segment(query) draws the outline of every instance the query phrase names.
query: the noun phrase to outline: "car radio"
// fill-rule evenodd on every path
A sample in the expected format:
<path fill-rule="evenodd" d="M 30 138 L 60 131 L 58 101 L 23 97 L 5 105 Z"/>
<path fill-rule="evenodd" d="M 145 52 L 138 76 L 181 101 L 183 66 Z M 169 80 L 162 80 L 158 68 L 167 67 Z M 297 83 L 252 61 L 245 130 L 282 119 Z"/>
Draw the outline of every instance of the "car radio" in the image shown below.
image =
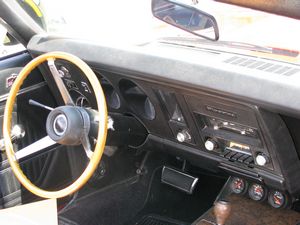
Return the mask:
<path fill-rule="evenodd" d="M 208 96 L 204 98 L 198 96 L 186 95 L 185 98 L 191 111 L 206 151 L 224 158 L 224 160 L 239 163 L 249 167 L 262 167 L 267 169 L 274 170 L 274 166 L 272 163 L 265 140 L 262 134 L 260 124 L 256 112 L 256 108 L 252 106 L 239 104 L 235 102 L 225 101 L 222 99 L 219 101 Z"/>
<path fill-rule="evenodd" d="M 244 125 L 228 120 L 221 119 L 201 114 L 195 113 L 195 115 L 198 124 L 201 128 L 201 135 L 204 142 L 205 149 L 218 155 L 229 161 L 241 163 L 249 167 L 253 167 L 256 165 L 265 167 L 271 169 L 273 169 L 267 150 L 264 147 L 264 145 L 257 128 L 252 127 Z"/>

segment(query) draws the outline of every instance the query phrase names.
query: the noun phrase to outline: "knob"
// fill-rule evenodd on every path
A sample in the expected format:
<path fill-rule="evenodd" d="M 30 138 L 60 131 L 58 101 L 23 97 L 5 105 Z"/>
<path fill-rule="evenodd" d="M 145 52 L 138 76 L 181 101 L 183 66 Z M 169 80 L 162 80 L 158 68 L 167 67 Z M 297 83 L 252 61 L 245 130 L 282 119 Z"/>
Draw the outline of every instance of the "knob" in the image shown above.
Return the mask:
<path fill-rule="evenodd" d="M 14 126 L 11 131 L 11 142 L 13 143 L 19 139 L 24 137 L 25 136 L 25 132 L 23 126 L 18 124 Z M 3 151 L 5 150 L 5 145 L 4 138 L 3 138 L 1 139 L 0 140 L 0 150 Z"/>
<path fill-rule="evenodd" d="M 68 70 L 68 69 L 63 66 L 61 66 L 59 70 L 58 69 L 59 74 L 61 77 L 70 78 L 71 76 Z"/>
<path fill-rule="evenodd" d="M 224 225 L 230 214 L 231 210 L 231 204 L 229 202 L 225 201 L 217 201 L 214 206 L 214 212 L 216 219 L 216 224 L 219 225 Z"/>
<path fill-rule="evenodd" d="M 23 138 L 25 135 L 25 131 L 22 125 L 17 124 L 16 126 L 15 124 L 11 131 L 11 138 L 13 141 L 17 139 Z"/>
<path fill-rule="evenodd" d="M 177 137 L 176 137 L 178 141 L 182 143 L 183 142 L 187 142 L 191 140 L 191 136 L 187 130 L 183 130 L 177 133 Z"/>
<path fill-rule="evenodd" d="M 260 166 L 265 166 L 269 161 L 268 157 L 265 155 L 261 153 L 259 153 L 258 155 L 257 153 L 256 159 L 256 163 Z"/>
<path fill-rule="evenodd" d="M 217 148 L 217 144 L 214 140 L 210 139 L 207 139 L 205 143 L 205 147 L 208 151 L 212 151 Z"/>

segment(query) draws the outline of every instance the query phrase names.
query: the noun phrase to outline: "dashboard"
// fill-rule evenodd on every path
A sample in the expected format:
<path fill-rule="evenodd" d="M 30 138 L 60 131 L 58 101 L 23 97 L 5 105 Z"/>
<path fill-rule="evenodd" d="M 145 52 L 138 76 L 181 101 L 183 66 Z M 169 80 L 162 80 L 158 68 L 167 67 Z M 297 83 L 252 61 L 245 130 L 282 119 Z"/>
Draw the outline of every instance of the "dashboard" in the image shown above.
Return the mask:
<path fill-rule="evenodd" d="M 148 131 L 148 135 L 142 144 L 130 147 L 139 150 L 163 151 L 186 159 L 194 165 L 213 171 L 220 171 L 247 182 L 256 184 L 268 189 L 270 193 L 280 193 L 290 199 L 294 199 L 300 194 L 300 168 L 299 149 L 297 145 L 296 134 L 298 130 L 294 127 L 298 120 L 295 115 L 300 115 L 300 101 L 288 102 L 286 100 L 294 101 L 296 93 L 300 92 L 294 83 L 298 79 L 300 70 L 296 65 L 261 59 L 227 53 L 213 52 L 201 49 L 193 50 L 161 43 L 149 43 L 139 47 L 125 49 L 91 44 L 77 40 L 37 36 L 31 40 L 28 47 L 32 55 L 36 55 L 49 51 L 66 51 L 78 56 L 87 62 L 98 76 L 106 96 L 109 113 L 119 113 L 132 116 L 139 120 Z M 65 83 L 77 105 L 95 107 L 95 101 L 91 86 L 78 69 L 67 62 L 58 60 L 57 66 Z M 234 60 L 244 63 L 248 60 L 261 61 L 261 63 L 273 63 L 282 74 L 273 75 L 271 69 L 261 70 L 254 68 L 241 68 L 238 62 L 233 65 Z"/>

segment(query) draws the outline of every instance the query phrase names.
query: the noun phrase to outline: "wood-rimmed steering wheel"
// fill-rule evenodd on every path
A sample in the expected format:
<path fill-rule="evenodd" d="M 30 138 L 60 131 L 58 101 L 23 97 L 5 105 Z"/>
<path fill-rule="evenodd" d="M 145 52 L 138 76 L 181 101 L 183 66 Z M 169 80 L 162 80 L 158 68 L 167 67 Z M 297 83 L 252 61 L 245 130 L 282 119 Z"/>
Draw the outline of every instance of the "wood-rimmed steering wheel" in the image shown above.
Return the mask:
<path fill-rule="evenodd" d="M 34 194 L 44 198 L 60 198 L 72 194 L 81 188 L 89 179 L 92 176 L 100 161 L 104 150 L 107 133 L 107 108 L 104 93 L 97 77 L 92 70 L 84 61 L 73 55 L 62 52 L 51 52 L 39 56 L 32 60 L 22 69 L 10 90 L 6 103 L 3 122 L 3 134 L 6 150 L 7 157 L 13 172 L 22 185 L 27 189 Z M 66 106 L 61 106 L 54 109 L 49 113 L 47 120 L 47 136 L 32 144 L 16 152 L 14 151 L 10 136 L 12 113 L 17 94 L 23 82 L 33 69 L 42 63 L 47 61 L 49 67 L 56 84 Z M 60 190 L 54 191 L 43 190 L 32 183 L 26 176 L 20 168 L 18 160 L 24 156 L 39 151 L 56 143 L 72 145 L 82 144 L 90 159 L 86 168 L 77 180 L 68 186 Z M 87 112 L 81 108 L 74 105 L 73 101 L 66 88 L 54 63 L 56 59 L 61 59 L 69 61 L 78 67 L 88 79 L 93 89 L 98 108 L 95 117 L 99 121 L 97 140 L 94 151 L 91 151 L 91 145 L 88 138 L 89 122 L 89 118 Z"/>

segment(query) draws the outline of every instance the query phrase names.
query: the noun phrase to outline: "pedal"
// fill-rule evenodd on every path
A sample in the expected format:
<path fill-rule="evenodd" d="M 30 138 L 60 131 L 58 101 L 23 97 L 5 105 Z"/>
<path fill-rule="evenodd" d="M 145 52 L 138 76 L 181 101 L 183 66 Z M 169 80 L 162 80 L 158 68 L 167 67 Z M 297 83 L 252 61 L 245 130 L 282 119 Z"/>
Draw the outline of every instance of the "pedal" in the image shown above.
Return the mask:
<path fill-rule="evenodd" d="M 189 194 L 192 194 L 196 185 L 198 181 L 198 178 L 174 169 L 169 167 L 164 166 L 162 170 L 161 181 L 161 182 L 171 186 Z"/>

